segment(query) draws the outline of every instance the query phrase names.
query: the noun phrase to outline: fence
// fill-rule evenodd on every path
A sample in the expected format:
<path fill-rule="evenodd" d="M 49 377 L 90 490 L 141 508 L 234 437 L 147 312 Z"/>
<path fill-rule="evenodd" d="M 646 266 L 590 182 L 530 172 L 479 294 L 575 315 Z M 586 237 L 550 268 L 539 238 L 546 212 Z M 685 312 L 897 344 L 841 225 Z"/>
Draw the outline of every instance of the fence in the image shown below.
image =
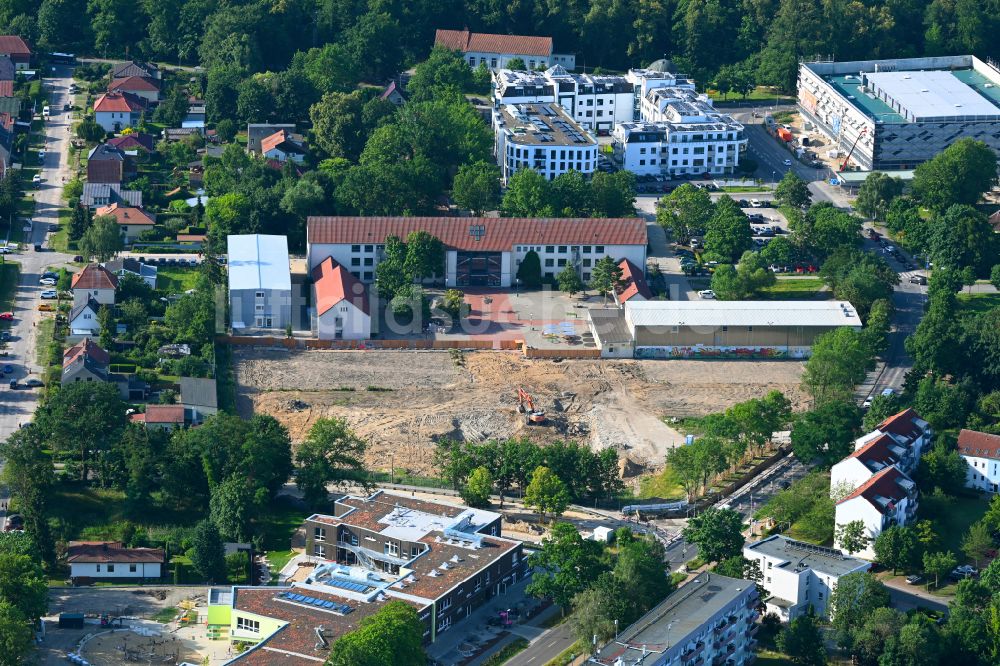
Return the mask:
<path fill-rule="evenodd" d="M 414 339 L 350 340 L 328 340 L 291 338 L 268 336 L 245 336 L 221 335 L 216 338 L 218 343 L 240 346 L 284 347 L 288 349 L 369 350 L 446 350 L 450 349 L 519 351 L 529 358 L 599 358 L 599 350 L 538 350 L 526 346 L 523 340 L 500 339 L 496 340 L 436 340 Z"/>

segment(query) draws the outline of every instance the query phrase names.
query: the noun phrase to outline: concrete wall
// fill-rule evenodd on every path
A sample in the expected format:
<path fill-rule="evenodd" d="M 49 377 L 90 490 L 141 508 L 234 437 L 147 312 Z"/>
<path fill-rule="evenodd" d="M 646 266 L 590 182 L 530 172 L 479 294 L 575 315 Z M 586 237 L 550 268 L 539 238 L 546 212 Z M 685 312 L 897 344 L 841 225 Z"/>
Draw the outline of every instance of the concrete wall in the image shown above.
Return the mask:
<path fill-rule="evenodd" d="M 104 564 L 88 563 L 72 563 L 71 568 L 71 578 L 117 578 L 124 579 L 159 578 L 161 574 L 161 565 L 157 563 L 138 563 L 131 565 L 127 563 Z M 130 571 L 130 566 L 135 566 L 136 572 Z M 114 569 L 109 572 L 109 567 Z"/>

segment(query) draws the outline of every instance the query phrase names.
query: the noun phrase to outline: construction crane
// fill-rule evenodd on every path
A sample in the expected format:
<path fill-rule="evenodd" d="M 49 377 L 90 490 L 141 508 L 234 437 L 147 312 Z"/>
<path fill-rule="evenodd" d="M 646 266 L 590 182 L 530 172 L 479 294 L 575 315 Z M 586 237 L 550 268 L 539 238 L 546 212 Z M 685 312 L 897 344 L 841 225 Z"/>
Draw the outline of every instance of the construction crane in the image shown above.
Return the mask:
<path fill-rule="evenodd" d="M 862 129 L 855 141 L 852 145 L 850 150 L 841 166 L 840 171 L 842 172 L 846 170 L 850 159 L 857 145 L 860 141 L 866 134 L 868 130 L 867 126 Z"/>
<path fill-rule="evenodd" d="M 539 425 L 545 423 L 546 417 L 544 410 L 537 409 L 534 403 L 532 396 L 525 391 L 522 387 L 518 387 L 517 391 L 518 401 L 518 412 L 526 415 L 526 425 Z"/>

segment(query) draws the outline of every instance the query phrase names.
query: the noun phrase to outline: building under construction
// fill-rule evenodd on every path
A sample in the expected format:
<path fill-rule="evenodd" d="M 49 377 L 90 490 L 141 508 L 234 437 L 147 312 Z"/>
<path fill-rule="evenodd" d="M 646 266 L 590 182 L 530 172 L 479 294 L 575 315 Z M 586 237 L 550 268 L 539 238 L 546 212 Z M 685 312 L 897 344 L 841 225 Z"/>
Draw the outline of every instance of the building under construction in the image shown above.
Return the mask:
<path fill-rule="evenodd" d="M 864 170 L 908 170 L 932 158 L 958 139 L 968 137 L 984 142 L 1000 155 L 1000 70 L 996 64 L 968 55 L 937 57 L 843 62 L 812 62 L 799 64 L 798 103 L 803 115 L 829 137 L 842 155 L 850 155 L 849 161 Z"/>

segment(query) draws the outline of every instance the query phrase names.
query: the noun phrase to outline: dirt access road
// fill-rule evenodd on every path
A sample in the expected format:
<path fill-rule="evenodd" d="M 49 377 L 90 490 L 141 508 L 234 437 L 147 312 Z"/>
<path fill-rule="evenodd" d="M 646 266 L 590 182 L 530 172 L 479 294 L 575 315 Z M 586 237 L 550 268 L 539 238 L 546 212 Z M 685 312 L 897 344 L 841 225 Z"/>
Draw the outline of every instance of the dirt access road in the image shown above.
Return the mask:
<path fill-rule="evenodd" d="M 300 441 L 318 417 L 344 417 L 358 435 L 370 442 L 367 463 L 377 469 L 403 469 L 423 475 L 432 472 L 434 442 L 444 437 L 475 441 L 524 435 L 539 441 L 569 439 L 587 442 L 594 449 L 612 447 L 638 465 L 654 468 L 662 464 L 665 453 L 684 439 L 661 418 L 704 415 L 778 388 L 797 406 L 804 397 L 798 388 L 803 364 L 795 362 L 701 361 L 571 361 L 529 360 L 510 352 L 474 352 L 455 359 L 449 353 L 432 351 L 301 351 L 236 349 L 235 358 L 240 410 L 243 415 L 270 413 L 289 428 L 294 442 Z M 551 419 L 548 427 L 526 426 L 516 410 L 516 387 L 523 386 Z"/>

